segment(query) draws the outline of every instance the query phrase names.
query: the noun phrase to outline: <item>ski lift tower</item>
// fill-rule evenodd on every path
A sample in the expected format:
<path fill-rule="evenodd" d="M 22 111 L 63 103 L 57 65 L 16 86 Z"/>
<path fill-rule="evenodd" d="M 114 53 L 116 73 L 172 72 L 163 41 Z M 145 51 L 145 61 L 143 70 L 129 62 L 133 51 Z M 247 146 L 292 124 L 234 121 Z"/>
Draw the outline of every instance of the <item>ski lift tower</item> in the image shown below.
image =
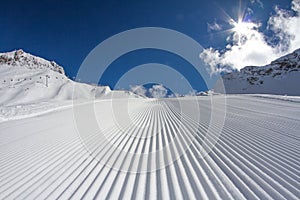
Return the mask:
<path fill-rule="evenodd" d="M 48 79 L 51 77 L 48 75 L 46 75 L 46 87 L 48 87 Z"/>

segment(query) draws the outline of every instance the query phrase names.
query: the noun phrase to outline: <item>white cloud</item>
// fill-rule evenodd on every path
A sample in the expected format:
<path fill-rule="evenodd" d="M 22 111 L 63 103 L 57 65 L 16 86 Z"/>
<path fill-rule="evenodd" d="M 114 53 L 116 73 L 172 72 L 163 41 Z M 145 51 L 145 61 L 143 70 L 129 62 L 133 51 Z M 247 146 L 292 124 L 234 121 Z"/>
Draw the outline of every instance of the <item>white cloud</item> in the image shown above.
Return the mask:
<path fill-rule="evenodd" d="M 154 85 L 150 88 L 148 88 L 148 89 L 141 85 L 138 85 L 130 86 L 130 90 L 136 94 L 144 96 L 147 96 L 151 98 L 161 98 L 170 97 L 174 97 L 174 94 L 170 94 L 172 95 L 168 96 L 168 91 L 163 85 L 159 84 L 158 85 Z"/>
<path fill-rule="evenodd" d="M 149 89 L 150 96 L 154 98 L 162 98 L 167 97 L 167 93 L 168 93 L 167 89 L 162 85 L 153 85 L 152 88 Z"/>
<path fill-rule="evenodd" d="M 138 85 L 134 85 L 136 86 L 130 86 L 130 90 L 136 94 L 144 96 L 146 95 L 147 89 L 145 87 Z"/>
<path fill-rule="evenodd" d="M 234 33 L 227 39 L 233 44 L 228 44 L 224 52 L 221 52 L 212 48 L 205 49 L 200 56 L 210 67 L 210 72 L 213 73 L 223 71 L 227 69 L 226 66 L 230 66 L 235 69 L 240 69 L 245 66 L 252 65 L 260 66 L 270 62 L 278 57 L 276 50 L 269 46 L 265 40 L 264 35 L 257 30 L 258 25 L 252 23 L 248 24 L 245 24 L 245 27 L 240 27 L 236 26 L 237 31 L 233 29 Z"/>
<path fill-rule="evenodd" d="M 278 45 L 279 48 L 283 51 L 288 51 L 290 52 L 300 47 L 300 37 L 299 33 L 300 27 L 300 0 L 293 0 L 292 3 L 292 11 L 288 11 L 277 7 L 275 8 L 276 14 L 273 16 L 271 16 L 268 22 L 268 28 L 273 31 L 276 35 L 275 36 L 280 41 Z"/>
<path fill-rule="evenodd" d="M 255 12 L 250 8 L 247 8 L 245 14 L 247 15 L 251 15 Z"/>
<path fill-rule="evenodd" d="M 300 0 L 292 0 L 292 8 L 293 12 L 276 8 L 276 14 L 270 17 L 268 21 L 268 29 L 274 32 L 273 38 L 276 37 L 280 41 L 276 44 L 271 44 L 268 42 L 270 38 L 266 38 L 268 37 L 258 30 L 261 25 L 249 22 L 230 22 L 230 24 L 234 26 L 232 33 L 227 39 L 228 43 L 225 49 L 221 51 L 211 48 L 205 49 L 199 56 L 208 64 L 209 68 L 208 70 L 212 73 L 223 71 L 227 71 L 229 66 L 235 69 L 240 69 L 246 66 L 252 65 L 253 66 L 260 66 L 265 65 L 277 58 L 285 54 L 289 53 L 298 48 L 300 48 L 300 34 L 296 35 L 295 33 L 299 32 L 300 22 Z"/>
<path fill-rule="evenodd" d="M 220 26 L 219 24 L 215 22 L 213 23 L 209 24 L 211 23 L 207 23 L 209 33 L 211 31 L 218 31 L 222 30 L 221 24 Z"/>
<path fill-rule="evenodd" d="M 258 4 L 262 9 L 264 6 L 264 5 L 261 0 L 250 0 L 251 4 Z"/>

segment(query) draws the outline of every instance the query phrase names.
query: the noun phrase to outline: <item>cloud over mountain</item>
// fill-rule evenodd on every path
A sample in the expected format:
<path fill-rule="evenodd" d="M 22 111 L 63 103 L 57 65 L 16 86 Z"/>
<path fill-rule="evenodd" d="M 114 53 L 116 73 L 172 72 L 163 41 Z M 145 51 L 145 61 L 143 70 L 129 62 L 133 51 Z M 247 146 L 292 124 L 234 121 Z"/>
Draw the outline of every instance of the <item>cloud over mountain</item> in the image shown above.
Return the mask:
<path fill-rule="evenodd" d="M 272 35 L 265 35 L 260 29 L 262 24 L 251 22 L 229 22 L 234 27 L 231 34 L 227 39 L 227 47 L 223 50 L 218 50 L 211 47 L 206 49 L 200 54 L 200 58 L 202 59 L 208 64 L 210 73 L 216 73 L 236 69 L 240 70 L 242 68 L 246 66 L 261 66 L 269 63 L 276 58 L 277 58 L 291 52 L 300 47 L 300 35 L 296 33 L 300 26 L 300 0 L 293 0 L 290 10 L 281 9 L 278 7 L 275 8 L 275 14 L 268 19 L 267 31 L 272 32 Z"/>

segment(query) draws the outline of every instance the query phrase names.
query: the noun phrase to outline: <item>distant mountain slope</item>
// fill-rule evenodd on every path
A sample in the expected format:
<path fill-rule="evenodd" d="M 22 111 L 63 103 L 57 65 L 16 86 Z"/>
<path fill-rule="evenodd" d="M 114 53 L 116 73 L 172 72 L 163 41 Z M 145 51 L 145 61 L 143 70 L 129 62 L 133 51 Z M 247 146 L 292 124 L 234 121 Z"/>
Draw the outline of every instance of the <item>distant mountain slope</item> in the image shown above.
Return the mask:
<path fill-rule="evenodd" d="M 98 86 L 75 82 L 69 79 L 65 74 L 64 69 L 53 61 L 48 61 L 42 58 L 32 55 L 21 50 L 18 50 L 0 54 L 0 119 L 10 116 L 14 116 L 23 113 L 34 112 L 49 109 L 66 104 L 66 101 L 77 100 L 91 100 L 99 98 L 109 98 L 113 96 L 114 98 L 137 97 L 137 96 L 130 92 L 122 91 L 111 91 L 108 86 Z"/>
<path fill-rule="evenodd" d="M 292 53 L 282 57 L 272 62 L 268 65 L 260 67 L 254 66 L 249 66 L 242 69 L 238 72 L 234 72 L 227 74 L 223 75 L 222 78 L 227 94 L 234 94 L 259 93 L 263 94 L 294 95 L 300 95 L 300 87 L 299 89 L 300 81 L 300 48 Z M 221 92 L 220 79 L 214 88 L 215 92 Z"/>
<path fill-rule="evenodd" d="M 42 102 L 46 102 L 58 100 L 65 100 L 80 99 L 94 98 L 94 96 L 102 96 L 110 91 L 109 87 L 98 87 L 86 84 L 74 82 L 65 75 L 63 68 L 52 61 L 51 62 L 39 57 L 34 56 L 21 50 L 0 54 L 0 106 L 3 105 L 7 106 L 23 104 L 32 104 Z M 80 96 L 73 96 L 73 89 L 74 87 L 81 92 L 77 92 Z"/>

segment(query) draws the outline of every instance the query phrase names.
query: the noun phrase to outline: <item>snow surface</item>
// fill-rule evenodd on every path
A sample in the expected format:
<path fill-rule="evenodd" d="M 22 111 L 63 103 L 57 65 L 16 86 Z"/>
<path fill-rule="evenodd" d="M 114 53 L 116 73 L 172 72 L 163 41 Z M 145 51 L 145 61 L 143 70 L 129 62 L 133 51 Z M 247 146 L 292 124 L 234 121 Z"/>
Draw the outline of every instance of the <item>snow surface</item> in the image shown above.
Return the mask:
<path fill-rule="evenodd" d="M 62 106 L 72 105 L 74 100 L 85 101 L 101 98 L 118 98 L 129 97 L 140 98 L 139 96 L 127 91 L 111 91 L 109 87 L 105 86 L 96 86 L 75 82 L 69 79 L 64 73 L 64 69 L 51 60 L 51 62 L 24 52 L 21 50 L 0 54 L 0 120 L 14 119 L 28 116 L 32 116 L 36 113 L 46 112 L 49 110 L 55 109 Z"/>
<path fill-rule="evenodd" d="M 227 74 L 223 75 L 222 77 L 216 85 L 214 90 L 217 92 L 223 92 L 222 87 L 221 80 L 223 81 L 227 94 L 249 94 L 254 93 L 267 94 L 290 95 L 300 96 L 300 91 L 299 87 L 300 83 L 300 48 L 292 53 L 282 57 L 272 62 L 268 65 L 260 67 L 253 66 L 249 66 L 242 69 L 238 72 L 234 72 Z"/>
<path fill-rule="evenodd" d="M 208 126 L 210 109 L 207 103 L 212 98 L 221 98 L 223 95 L 196 97 L 199 104 L 200 114 L 199 130 L 195 133 L 193 142 L 181 157 L 166 167 L 146 173 L 134 173 L 117 170 L 114 165 L 104 165 L 101 160 L 95 159 L 95 153 L 100 153 L 104 160 L 116 165 L 123 162 L 138 163 L 135 157 L 129 159 L 118 157 L 114 149 L 108 149 L 106 144 L 97 134 L 88 142 L 94 147 L 92 152 L 87 150 L 79 134 L 73 108 L 66 108 L 54 111 L 50 113 L 20 120 L 13 120 L 0 123 L 0 199 L 93 199 L 115 199 L 119 198 L 134 199 L 299 199 L 300 189 L 300 106 L 299 101 L 287 101 L 280 98 L 273 98 L 256 95 L 232 95 L 226 97 L 227 103 L 227 109 L 224 127 L 221 136 L 212 151 L 203 159 L 198 155 Z M 171 139 L 180 136 L 175 130 L 178 117 L 177 108 L 181 104 L 187 108 L 194 103 L 191 98 L 178 98 L 180 104 L 176 104 L 173 99 L 134 99 L 135 108 L 130 109 L 138 114 L 135 120 L 137 124 L 149 122 L 147 132 L 151 134 L 158 130 L 163 131 L 157 136 L 141 140 L 137 137 L 132 139 L 118 129 L 119 125 L 111 118 L 109 106 L 110 100 L 99 100 L 93 103 L 98 122 L 106 127 L 110 142 L 121 149 L 138 153 L 151 151 Z M 160 157 L 154 157 L 148 159 L 145 165 L 152 166 L 165 159 L 163 153 Z M 117 107 L 128 103 L 128 99 L 120 99 L 114 103 Z M 83 127 L 88 132 L 94 133 L 98 131 L 90 127 Z M 85 110 L 88 104 L 77 105 L 77 109 Z M 191 121 L 187 121 L 184 127 L 189 128 Z M 135 125 L 127 128 L 134 133 Z M 179 140 L 178 150 L 184 141 Z M 92 118 L 86 118 L 87 123 Z M 215 108 L 221 107 L 216 103 Z M 213 128 L 218 124 L 212 124 Z"/>
<path fill-rule="evenodd" d="M 153 99 L 143 98 L 127 91 L 112 91 L 107 87 L 94 86 L 75 82 L 66 77 L 62 68 L 56 64 L 18 50 L 10 53 L 0 54 L 0 199 L 218 199 L 300 199 L 300 97 L 292 97 L 284 95 L 253 94 L 243 95 L 224 95 L 211 92 L 198 94 L 199 96 L 162 99 Z M 208 154 L 203 154 L 203 147 L 213 147 Z M 163 149 L 163 153 L 152 154 Z M 290 75 L 290 71 L 283 76 Z"/>

